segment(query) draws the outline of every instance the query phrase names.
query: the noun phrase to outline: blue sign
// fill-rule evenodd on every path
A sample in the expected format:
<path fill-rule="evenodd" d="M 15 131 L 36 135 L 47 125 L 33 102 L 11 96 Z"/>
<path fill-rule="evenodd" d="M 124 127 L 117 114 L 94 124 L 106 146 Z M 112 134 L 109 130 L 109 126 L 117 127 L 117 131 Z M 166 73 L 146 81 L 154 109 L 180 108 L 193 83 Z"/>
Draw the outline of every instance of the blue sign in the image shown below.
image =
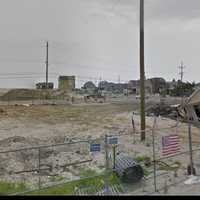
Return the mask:
<path fill-rule="evenodd" d="M 117 137 L 113 138 L 115 137 L 109 139 L 109 143 L 110 145 L 114 145 L 118 144 L 118 138 Z"/>
<path fill-rule="evenodd" d="M 101 145 L 99 144 L 90 144 L 90 152 L 100 152 L 101 150 Z"/>

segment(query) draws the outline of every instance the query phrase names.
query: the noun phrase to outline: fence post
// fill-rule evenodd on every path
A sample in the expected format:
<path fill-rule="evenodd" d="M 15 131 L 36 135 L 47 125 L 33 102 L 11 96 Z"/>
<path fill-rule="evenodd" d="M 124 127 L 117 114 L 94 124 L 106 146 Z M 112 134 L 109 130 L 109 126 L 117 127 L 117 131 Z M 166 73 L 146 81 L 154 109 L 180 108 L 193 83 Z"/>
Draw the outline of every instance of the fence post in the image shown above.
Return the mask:
<path fill-rule="evenodd" d="M 9 95 L 8 93 L 7 102 L 8 107 L 10 105 L 9 102 L 10 100 Z"/>
<path fill-rule="evenodd" d="M 40 177 L 41 172 L 40 168 L 41 162 L 41 148 L 39 148 L 38 151 L 38 168 L 39 180 L 38 185 L 40 191 L 41 188 L 41 175 Z"/>
<path fill-rule="evenodd" d="M 115 169 L 116 157 L 116 151 L 117 145 L 113 145 L 112 147 L 113 151 L 113 169 Z"/>
<path fill-rule="evenodd" d="M 188 129 L 189 143 L 190 158 L 191 171 L 191 175 L 195 175 L 194 171 L 194 167 L 192 166 L 194 166 L 193 159 L 192 144 L 192 140 L 191 129 L 191 122 L 189 121 L 188 125 Z"/>
<path fill-rule="evenodd" d="M 154 186 L 155 192 L 157 192 L 157 188 L 156 173 L 156 163 L 155 148 L 155 132 L 156 120 L 157 116 L 154 117 L 154 122 L 152 130 L 152 134 L 153 144 L 153 157 L 154 171 Z"/>
<path fill-rule="evenodd" d="M 32 101 L 32 105 L 34 105 L 34 98 L 33 100 L 34 96 L 33 91 L 32 89 L 31 95 Z"/>
<path fill-rule="evenodd" d="M 164 185 L 164 194 L 167 194 L 168 192 L 168 191 L 167 178 L 166 180 L 165 178 Z"/>
<path fill-rule="evenodd" d="M 109 168 L 109 164 L 108 149 L 108 137 L 106 133 L 105 138 L 105 164 L 106 168 L 105 175 L 105 194 L 108 195 L 109 193 L 109 171 L 108 173 Z"/>
<path fill-rule="evenodd" d="M 146 182 L 145 178 L 143 178 L 142 183 L 142 191 L 145 192 L 146 192 Z"/>

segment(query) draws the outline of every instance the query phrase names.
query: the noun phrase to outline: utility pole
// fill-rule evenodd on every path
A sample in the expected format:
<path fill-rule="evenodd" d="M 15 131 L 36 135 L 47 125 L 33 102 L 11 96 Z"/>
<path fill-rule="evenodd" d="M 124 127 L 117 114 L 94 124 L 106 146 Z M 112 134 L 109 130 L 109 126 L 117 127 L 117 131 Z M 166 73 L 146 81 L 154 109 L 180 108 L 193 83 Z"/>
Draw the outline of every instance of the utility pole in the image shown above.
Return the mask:
<path fill-rule="evenodd" d="M 140 106 L 141 124 L 141 141 L 145 141 L 146 137 L 145 136 L 146 123 L 145 122 L 145 80 L 144 57 L 144 0 L 140 0 L 140 100 L 141 98 Z"/>
<path fill-rule="evenodd" d="M 179 66 L 180 70 L 180 73 L 179 73 L 181 76 L 181 83 L 183 83 L 184 69 L 185 68 L 186 68 L 183 64 L 183 60 L 181 63 L 181 66 Z"/>
<path fill-rule="evenodd" d="M 187 68 L 183 65 L 183 61 L 181 61 L 181 66 L 179 66 L 180 70 L 180 73 L 179 73 L 181 77 L 181 87 L 183 84 L 184 70 L 184 68 Z M 184 102 L 184 101 L 183 97 L 184 99 L 183 95 L 184 97 L 183 91 L 182 89 L 181 93 L 182 91 L 181 98 L 182 96 L 181 101 L 182 106 Z"/>
<path fill-rule="evenodd" d="M 49 54 L 48 56 L 49 52 L 49 44 L 47 40 L 46 45 L 46 89 L 48 89 L 48 74 L 49 68 L 48 70 L 49 66 Z"/>
<path fill-rule="evenodd" d="M 98 93 L 101 94 L 102 94 L 102 82 L 101 84 L 102 80 L 102 77 L 100 76 L 99 80 L 98 89 Z"/>

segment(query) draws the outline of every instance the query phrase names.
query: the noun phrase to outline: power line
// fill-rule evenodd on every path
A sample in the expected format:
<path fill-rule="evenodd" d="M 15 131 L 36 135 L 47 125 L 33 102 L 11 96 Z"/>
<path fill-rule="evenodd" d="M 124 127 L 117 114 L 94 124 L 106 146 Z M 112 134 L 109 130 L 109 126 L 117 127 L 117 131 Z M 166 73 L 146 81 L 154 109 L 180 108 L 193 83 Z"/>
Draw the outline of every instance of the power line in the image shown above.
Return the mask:
<path fill-rule="evenodd" d="M 12 74 L 6 73 L 8 74 L 2 74 L 0 75 L 0 79 L 30 79 L 39 78 L 43 78 L 42 73 L 38 74 L 25 73 L 23 75 L 22 73 L 20 74 L 10 73 Z M 99 77 L 93 77 L 89 76 L 91 77 L 83 76 L 76 76 L 76 81 L 86 82 L 91 81 L 97 82 L 98 78 Z M 118 80 L 114 80 L 113 78 L 109 78 L 101 77 L 99 81 L 106 81 L 110 83 L 110 82 L 118 84 Z M 58 78 L 59 74 L 55 73 L 50 73 L 49 76 L 54 78 Z M 123 80 L 124 83 L 128 83 L 130 81 L 128 80 Z"/>
<path fill-rule="evenodd" d="M 82 68 L 89 68 L 102 70 L 111 71 L 113 72 L 113 69 L 108 69 L 108 67 L 107 69 L 108 65 L 104 65 L 105 68 L 97 66 L 90 64 L 92 65 L 77 64 L 71 64 L 66 62 L 58 61 L 59 62 L 55 61 L 51 61 L 53 62 L 49 62 L 53 65 L 62 65 L 64 66 L 69 65 L 73 67 Z M 129 72 L 129 73 L 134 71 L 138 69 L 135 68 L 135 70 L 131 69 L 133 70 L 127 70 L 129 69 L 124 70 L 124 66 L 128 67 L 126 68 L 131 68 L 132 66 L 123 65 L 122 67 L 121 65 L 121 69 L 118 69 L 116 70 L 116 65 L 115 67 L 115 71 L 117 71 Z"/>
<path fill-rule="evenodd" d="M 0 76 L 6 76 L 19 75 L 19 76 L 22 75 L 22 76 L 25 75 L 41 75 L 42 72 L 27 72 L 25 73 L 1 73 Z M 54 75 L 58 75 L 58 73 L 50 73 L 48 74 Z"/>
<path fill-rule="evenodd" d="M 27 60 L 13 59 L 4 59 L 0 58 L 0 63 L 26 63 L 24 64 L 29 63 L 33 63 L 36 64 L 34 63 L 41 64 L 42 64 L 42 61 L 40 60 Z"/>
<path fill-rule="evenodd" d="M 43 78 L 43 76 L 34 76 L 36 77 L 30 76 L 19 76 L 13 77 L 15 76 L 11 77 L 1 77 L 0 75 L 0 79 L 9 79 L 7 80 L 12 79 L 28 79 L 39 78 Z M 51 76 L 54 77 L 56 76 Z"/>

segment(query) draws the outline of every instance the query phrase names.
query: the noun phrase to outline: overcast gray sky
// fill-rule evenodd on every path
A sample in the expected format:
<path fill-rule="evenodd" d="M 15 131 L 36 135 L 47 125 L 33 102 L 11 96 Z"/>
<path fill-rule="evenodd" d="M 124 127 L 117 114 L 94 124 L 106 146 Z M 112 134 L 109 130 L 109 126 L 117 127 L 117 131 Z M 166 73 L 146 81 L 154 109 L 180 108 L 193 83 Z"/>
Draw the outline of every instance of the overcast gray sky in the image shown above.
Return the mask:
<path fill-rule="evenodd" d="M 45 41 L 49 39 L 50 47 L 50 69 L 51 75 L 50 80 L 57 82 L 56 79 L 57 74 L 66 75 L 74 75 L 79 76 L 79 84 L 88 77 L 93 77 L 118 81 L 118 76 L 120 75 L 121 80 L 139 79 L 139 0 L 0 0 L 0 87 L 33 87 L 36 82 L 45 80 Z M 181 60 L 183 60 L 186 66 L 184 80 L 200 82 L 200 70 L 199 66 L 200 60 L 199 54 L 200 50 L 199 40 L 200 32 L 200 0 L 145 0 L 145 51 L 146 73 L 147 78 L 161 76 L 168 80 L 179 77 L 178 73 Z M 7 79 L 11 77 L 10 73 L 13 73 L 12 79 Z"/>

